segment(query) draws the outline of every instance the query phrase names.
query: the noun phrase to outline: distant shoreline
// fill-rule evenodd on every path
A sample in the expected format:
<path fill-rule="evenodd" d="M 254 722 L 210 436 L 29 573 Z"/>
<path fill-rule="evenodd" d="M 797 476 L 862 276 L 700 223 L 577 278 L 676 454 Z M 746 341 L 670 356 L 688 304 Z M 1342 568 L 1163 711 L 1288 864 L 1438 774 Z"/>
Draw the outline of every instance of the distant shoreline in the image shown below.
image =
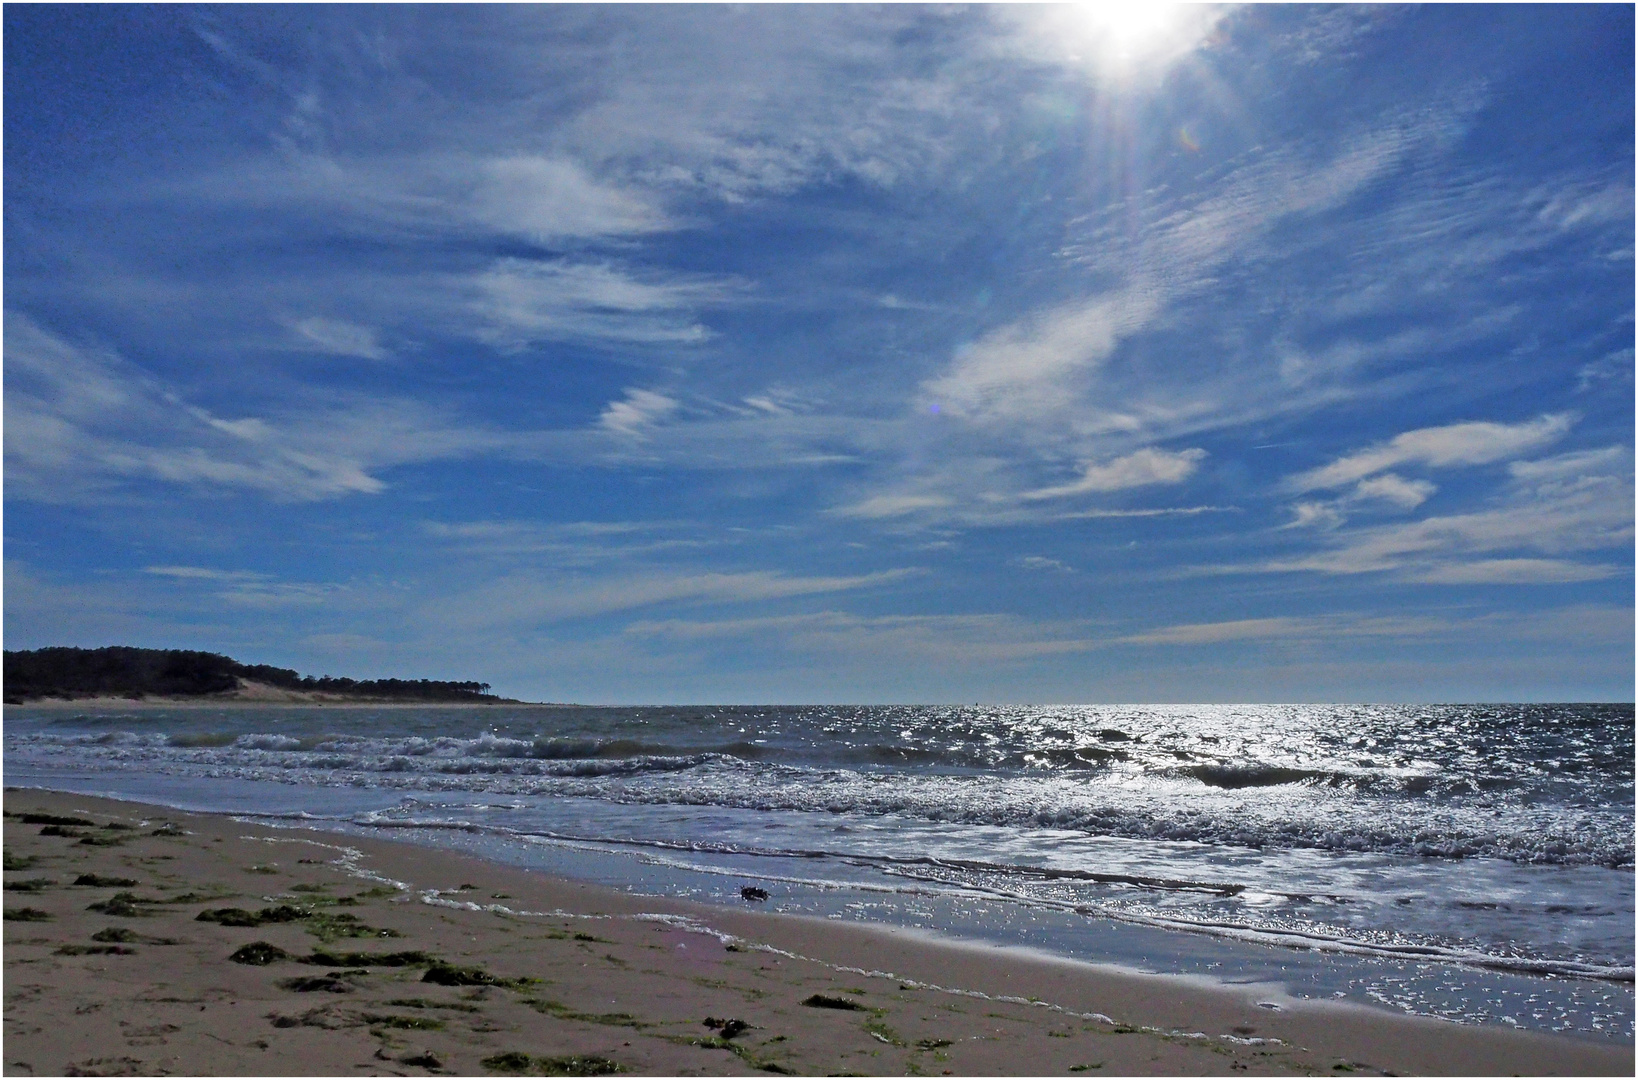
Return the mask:
<path fill-rule="evenodd" d="M 147 695 L 132 697 L 104 695 L 81 697 L 48 697 L 7 701 L 7 707 L 31 707 L 75 709 L 210 708 L 255 708 L 305 706 L 330 707 L 421 708 L 587 708 L 573 703 L 544 703 L 495 698 L 466 701 L 375 697 L 310 691 L 297 691 L 241 680 L 239 688 L 222 694 L 200 695 Z"/>

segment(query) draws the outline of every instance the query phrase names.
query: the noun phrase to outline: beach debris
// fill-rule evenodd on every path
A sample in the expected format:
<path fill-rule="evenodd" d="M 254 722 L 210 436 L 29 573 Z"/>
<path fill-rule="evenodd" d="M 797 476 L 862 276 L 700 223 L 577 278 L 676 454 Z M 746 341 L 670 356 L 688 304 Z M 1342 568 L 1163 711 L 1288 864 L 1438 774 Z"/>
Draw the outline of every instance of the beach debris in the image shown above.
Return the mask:
<path fill-rule="evenodd" d="M 137 886 L 139 882 L 134 879 L 120 877 L 104 876 L 92 873 L 79 874 L 73 883 L 75 886 L 128 888 Z"/>
<path fill-rule="evenodd" d="M 867 1011 L 868 1007 L 858 1002 L 844 998 L 816 993 L 801 1001 L 801 1005 L 809 1007 L 855 1011 Z"/>
<path fill-rule="evenodd" d="M 109 927 L 91 936 L 92 940 L 102 942 L 129 943 L 139 940 L 139 935 L 126 928 Z"/>
<path fill-rule="evenodd" d="M 53 917 L 50 913 L 30 907 L 4 909 L 4 921 L 50 921 Z"/>
<path fill-rule="evenodd" d="M 67 1066 L 62 1075 L 93 1077 L 154 1075 L 154 1070 L 139 1059 L 128 1057 L 104 1057 L 90 1059 Z"/>
<path fill-rule="evenodd" d="M 314 976 L 300 976 L 282 980 L 277 985 L 283 989 L 300 993 L 316 992 L 349 993 L 355 988 L 348 978 L 367 973 L 361 970 L 350 970 Z"/>
<path fill-rule="evenodd" d="M 134 955 L 138 950 L 122 945 L 88 945 L 68 944 L 60 947 L 54 951 L 56 955 L 100 955 L 104 954 L 121 955 Z"/>
<path fill-rule="evenodd" d="M 464 968 L 441 962 L 434 962 L 423 976 L 421 982 L 450 986 L 482 986 L 523 987 L 535 981 L 527 978 L 507 978 L 496 976 L 479 968 Z"/>
<path fill-rule="evenodd" d="M 952 1045 L 952 1041 L 948 1039 L 922 1039 L 915 1043 L 916 1048 L 923 1051 L 931 1051 L 947 1047 Z"/>
<path fill-rule="evenodd" d="M 227 957 L 231 962 L 256 966 L 265 966 L 276 961 L 294 959 L 291 955 L 283 949 L 264 941 L 256 941 L 241 947 Z"/>
<path fill-rule="evenodd" d="M 614 1061 L 597 1055 L 570 1055 L 554 1057 L 538 1057 L 533 1060 L 543 1076 L 595 1076 L 616 1074 L 625 1071 L 625 1067 Z"/>
<path fill-rule="evenodd" d="M 196 921 L 214 922 L 224 926 L 251 927 L 259 926 L 264 921 L 254 914 L 244 909 L 231 907 L 216 909 L 204 909 L 195 916 Z"/>
<path fill-rule="evenodd" d="M 374 1027 L 414 1030 L 438 1030 L 444 1027 L 443 1021 L 434 1018 L 417 1016 L 407 1016 L 396 1014 L 383 1014 L 363 1013 L 360 1019 Z"/>
<path fill-rule="evenodd" d="M 445 1009 L 468 1013 L 476 1013 L 482 1011 L 478 1007 L 463 1003 L 435 1001 L 424 998 L 399 998 L 390 1000 L 385 1003 L 391 1006 L 427 1009 L 431 1008 Z"/>
<path fill-rule="evenodd" d="M 364 1020 L 352 1014 L 340 1014 L 333 1010 L 331 1006 L 321 1006 L 310 1010 L 299 1016 L 290 1016 L 274 1013 L 267 1014 L 267 1017 L 275 1028 L 288 1028 L 301 1026 L 318 1028 L 329 1030 L 363 1026 Z"/>
<path fill-rule="evenodd" d="M 611 1026 L 639 1029 L 649 1025 L 628 1013 L 588 1013 L 577 1011 L 562 1003 L 550 999 L 526 997 L 519 1000 L 537 1011 L 560 1019 Z M 480 988 L 468 996 L 488 993 L 487 988 Z"/>
<path fill-rule="evenodd" d="M 99 942 L 126 944 L 143 944 L 163 946 L 182 944 L 178 939 L 141 935 L 124 928 L 108 927 L 91 936 L 91 940 Z"/>
<path fill-rule="evenodd" d="M 527 1054 L 515 1051 L 508 1051 L 489 1056 L 481 1060 L 480 1064 L 491 1071 L 507 1073 L 523 1073 L 528 1071 L 532 1063 L 532 1058 Z"/>
<path fill-rule="evenodd" d="M 494 1072 L 520 1074 L 533 1070 L 545 1076 L 595 1076 L 616 1074 L 625 1071 L 625 1067 L 610 1059 L 595 1055 L 570 1055 L 551 1057 L 533 1057 L 521 1052 L 509 1051 L 483 1058 L 479 1064 Z"/>
<path fill-rule="evenodd" d="M 743 886 L 740 891 L 742 898 L 748 901 L 760 902 L 765 901 L 769 898 L 769 893 L 765 890 L 761 888 L 753 886 Z"/>
<path fill-rule="evenodd" d="M 333 953 L 322 950 L 316 950 L 306 957 L 300 958 L 300 962 L 322 966 L 347 967 L 387 966 L 391 967 L 416 966 L 441 963 L 436 958 L 419 951 L 408 951 L 378 954 L 358 952 Z"/>
<path fill-rule="evenodd" d="M 99 846 L 119 846 L 124 844 L 127 838 L 120 836 L 112 836 L 84 835 L 79 840 L 80 845 Z"/>
<path fill-rule="evenodd" d="M 418 1053 L 399 1057 L 397 1061 L 402 1064 L 431 1069 L 439 1069 L 443 1067 L 443 1063 L 433 1052 L 424 1050 Z"/>
<path fill-rule="evenodd" d="M 152 905 L 162 902 L 151 898 L 145 898 L 129 892 L 119 892 L 105 901 L 93 903 L 87 906 L 87 910 L 94 911 L 117 917 L 146 917 L 154 914 L 143 905 Z"/>
<path fill-rule="evenodd" d="M 4 887 L 5 891 L 38 892 L 58 884 L 54 879 L 37 878 L 26 880 L 5 882 Z"/>
<path fill-rule="evenodd" d="M 326 914 L 311 909 L 285 905 L 279 905 L 252 912 L 236 907 L 204 909 L 195 916 L 196 921 L 217 923 L 224 926 L 245 927 L 257 927 L 266 923 L 304 922 L 308 932 L 327 944 L 339 938 L 394 938 L 403 936 L 398 931 L 373 927 L 360 922 L 357 917 L 349 914 Z"/>
<path fill-rule="evenodd" d="M 708 1016 L 703 1022 L 704 1026 L 717 1031 L 722 1039 L 731 1040 L 751 1027 L 747 1023 L 736 1018 L 717 1018 Z"/>

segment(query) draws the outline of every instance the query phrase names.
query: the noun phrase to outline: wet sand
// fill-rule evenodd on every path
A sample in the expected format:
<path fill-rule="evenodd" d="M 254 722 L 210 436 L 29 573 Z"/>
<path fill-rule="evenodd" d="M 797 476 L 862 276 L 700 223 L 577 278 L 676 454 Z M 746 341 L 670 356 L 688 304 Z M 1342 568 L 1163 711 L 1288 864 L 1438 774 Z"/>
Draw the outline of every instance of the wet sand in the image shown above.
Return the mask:
<path fill-rule="evenodd" d="M 651 1075 L 828 1074 L 901 1075 L 1165 1075 L 1268 1074 L 1633 1075 L 1633 1048 L 1545 1034 L 1463 1026 L 1350 1006 L 1289 1001 L 1260 988 L 1229 988 L 920 937 L 912 932 L 760 913 L 628 895 L 412 845 L 237 823 L 229 819 L 60 793 L 5 792 L 5 1075 L 593 1075 L 614 1070 Z"/>

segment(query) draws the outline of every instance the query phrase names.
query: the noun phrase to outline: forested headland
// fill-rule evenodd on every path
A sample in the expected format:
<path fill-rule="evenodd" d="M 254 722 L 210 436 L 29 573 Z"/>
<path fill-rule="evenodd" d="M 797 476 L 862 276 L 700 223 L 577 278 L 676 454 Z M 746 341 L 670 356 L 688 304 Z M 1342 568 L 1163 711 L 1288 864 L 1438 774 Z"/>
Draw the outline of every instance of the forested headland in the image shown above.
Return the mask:
<path fill-rule="evenodd" d="M 4 703 L 15 704 L 46 699 L 75 699 L 114 697 L 138 700 L 150 697 L 179 698 L 242 698 L 247 683 L 296 695 L 395 702 L 498 703 L 509 701 L 489 693 L 490 684 L 474 681 L 407 680 L 394 678 L 361 680 L 329 676 L 305 676 L 293 670 L 258 664 L 245 664 L 223 655 L 199 651 L 114 646 L 94 649 L 59 647 L 4 652 Z"/>

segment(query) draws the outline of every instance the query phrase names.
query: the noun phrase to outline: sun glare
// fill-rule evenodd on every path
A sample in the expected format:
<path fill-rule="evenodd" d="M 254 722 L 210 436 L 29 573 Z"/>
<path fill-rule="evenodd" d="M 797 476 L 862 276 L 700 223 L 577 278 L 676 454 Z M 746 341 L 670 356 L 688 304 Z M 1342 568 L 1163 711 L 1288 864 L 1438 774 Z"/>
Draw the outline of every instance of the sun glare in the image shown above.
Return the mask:
<path fill-rule="evenodd" d="M 1101 0 L 1065 8 L 1069 32 L 1085 41 L 1088 57 L 1106 72 L 1128 79 L 1142 70 L 1164 69 L 1171 61 L 1192 50 L 1222 14 L 1219 5 L 1133 2 L 1126 0 Z"/>
<path fill-rule="evenodd" d="M 1177 25 L 1183 4 L 1168 3 L 1119 2 L 1090 3 L 1082 5 L 1086 20 L 1093 30 L 1116 53 L 1125 55 L 1141 51 L 1145 46 L 1165 37 Z"/>

